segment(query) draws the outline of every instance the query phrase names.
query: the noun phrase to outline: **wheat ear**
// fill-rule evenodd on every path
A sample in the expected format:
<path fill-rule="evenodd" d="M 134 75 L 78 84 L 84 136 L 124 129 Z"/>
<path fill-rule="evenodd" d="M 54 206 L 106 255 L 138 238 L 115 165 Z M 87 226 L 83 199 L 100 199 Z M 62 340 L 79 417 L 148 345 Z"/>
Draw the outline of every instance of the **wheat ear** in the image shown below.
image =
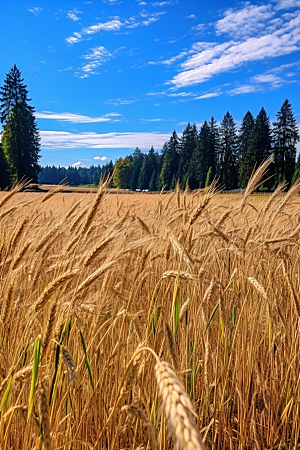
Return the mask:
<path fill-rule="evenodd" d="M 163 361 L 156 364 L 155 369 L 159 392 L 163 400 L 164 413 L 170 421 L 174 430 L 175 436 L 182 450 L 206 450 L 199 431 L 197 428 L 192 416 L 194 413 L 192 405 L 189 398 L 171 366 L 167 363 Z"/>

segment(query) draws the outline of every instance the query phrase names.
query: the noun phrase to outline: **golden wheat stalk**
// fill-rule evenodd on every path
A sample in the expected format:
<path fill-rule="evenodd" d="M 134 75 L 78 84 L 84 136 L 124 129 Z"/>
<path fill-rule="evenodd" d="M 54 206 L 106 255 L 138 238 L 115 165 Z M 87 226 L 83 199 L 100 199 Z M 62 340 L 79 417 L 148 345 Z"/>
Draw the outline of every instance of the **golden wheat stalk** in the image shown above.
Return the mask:
<path fill-rule="evenodd" d="M 195 415 L 191 402 L 182 385 L 178 379 L 172 367 L 168 363 L 164 362 L 158 362 L 155 367 L 158 389 L 163 401 L 164 412 L 167 418 L 169 419 L 175 435 L 176 439 L 182 450 L 206 450 L 199 431 L 193 419 L 193 415 Z"/>

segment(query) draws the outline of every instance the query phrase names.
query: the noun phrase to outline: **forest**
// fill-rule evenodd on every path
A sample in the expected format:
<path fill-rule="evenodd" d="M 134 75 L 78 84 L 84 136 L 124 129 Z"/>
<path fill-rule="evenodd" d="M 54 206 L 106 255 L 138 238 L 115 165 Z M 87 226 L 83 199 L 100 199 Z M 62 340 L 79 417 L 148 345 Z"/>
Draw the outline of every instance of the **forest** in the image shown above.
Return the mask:
<path fill-rule="evenodd" d="M 196 124 L 188 123 L 180 138 L 175 130 L 159 152 L 152 147 L 147 153 L 137 148 L 130 154 L 123 158 L 118 158 L 115 164 L 111 162 L 103 166 L 84 168 L 45 167 L 39 174 L 39 183 L 57 184 L 66 177 L 70 185 L 98 184 L 101 175 L 114 172 L 112 187 L 124 189 L 157 191 L 162 189 L 173 190 L 178 179 L 183 190 L 187 183 L 191 189 L 205 188 L 217 177 L 221 186 L 228 190 L 240 188 L 245 188 L 253 170 L 272 155 L 273 160 L 268 173 L 268 178 L 259 189 L 269 191 L 274 190 L 280 181 L 286 180 L 289 185 L 300 177 L 300 156 L 296 162 L 297 150 L 296 146 L 299 139 L 299 132 L 292 106 L 286 98 L 277 114 L 277 120 L 272 124 L 263 106 L 255 118 L 249 110 L 244 114 L 239 131 L 231 114 L 227 112 L 219 125 L 213 116 L 209 121 L 205 121 L 198 130 Z"/>

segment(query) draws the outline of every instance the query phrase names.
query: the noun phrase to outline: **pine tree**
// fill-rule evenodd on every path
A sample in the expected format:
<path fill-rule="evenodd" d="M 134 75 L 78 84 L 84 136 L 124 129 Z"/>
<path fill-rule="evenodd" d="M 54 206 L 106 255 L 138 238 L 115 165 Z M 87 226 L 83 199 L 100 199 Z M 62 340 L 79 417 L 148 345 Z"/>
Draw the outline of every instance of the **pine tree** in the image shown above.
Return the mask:
<path fill-rule="evenodd" d="M 179 157 L 179 152 L 180 144 L 178 136 L 175 130 L 174 130 L 169 140 L 164 144 L 163 149 L 163 161 L 162 168 L 160 174 L 160 181 L 161 187 L 165 186 L 166 191 L 175 187 L 171 185 L 174 175 L 176 179 L 176 176 L 178 171 Z"/>
<path fill-rule="evenodd" d="M 204 187 L 208 170 L 214 164 L 213 157 L 210 151 L 210 129 L 206 120 L 205 121 L 200 130 L 198 137 L 198 144 L 193 154 L 192 161 L 192 175 L 189 183 L 191 188 L 195 188 Z"/>
<path fill-rule="evenodd" d="M 5 158 L 1 142 L 0 145 L 0 189 L 5 189 L 9 184 L 8 168 L 6 158 Z"/>
<path fill-rule="evenodd" d="M 235 125 L 233 118 L 228 111 L 224 116 L 221 123 L 220 132 L 220 146 L 219 165 L 219 169 L 220 181 L 225 184 L 226 189 L 233 189 L 237 187 L 238 167 L 239 157 L 238 146 L 238 142 Z"/>
<path fill-rule="evenodd" d="M 152 146 L 148 153 L 148 154 L 145 155 L 141 169 L 138 180 L 138 188 L 142 190 L 147 189 L 149 189 L 149 184 L 154 171 L 157 170 L 157 152 L 156 154 L 153 147 Z"/>
<path fill-rule="evenodd" d="M 220 151 L 220 137 L 219 128 L 217 124 L 217 122 L 213 116 L 212 115 L 211 119 L 208 124 L 209 126 L 209 152 L 210 166 L 212 169 L 211 173 L 211 177 L 212 179 L 216 176 L 217 172 L 217 164 Z"/>
<path fill-rule="evenodd" d="M 24 79 L 21 77 L 21 73 L 15 64 L 6 76 L 3 88 L 1 88 L 1 103 L 0 107 L 1 121 L 3 125 L 2 141 L 4 153 L 8 166 L 11 182 L 19 181 L 23 177 L 29 178 L 36 182 L 40 168 L 38 164 L 40 148 L 40 139 L 34 115 L 34 108 L 29 105 L 28 91 L 23 83 Z"/>
<path fill-rule="evenodd" d="M 276 115 L 277 117 L 277 121 L 273 123 L 274 147 L 274 159 L 275 171 L 278 176 L 278 181 L 285 180 L 289 183 L 291 183 L 295 168 L 296 154 L 296 145 L 299 140 L 299 133 L 291 104 L 287 98 L 283 103 L 279 111 Z"/>
<path fill-rule="evenodd" d="M 241 128 L 239 132 L 239 138 L 241 158 L 239 166 L 239 184 L 241 188 L 245 188 L 248 182 L 252 172 L 255 163 L 253 157 L 252 150 L 250 146 L 254 125 L 255 122 L 252 113 L 248 110 L 242 120 Z"/>
<path fill-rule="evenodd" d="M 136 190 L 138 186 L 138 178 L 143 164 L 144 156 L 145 156 L 139 148 L 137 147 L 134 151 L 132 155 L 132 162 L 130 168 L 131 173 L 130 178 L 129 189 L 134 190 Z"/>
<path fill-rule="evenodd" d="M 183 131 L 180 146 L 180 152 L 179 167 L 178 171 L 177 178 L 180 179 L 180 184 L 183 189 L 187 181 L 191 178 L 193 170 L 192 165 L 192 160 L 193 154 L 198 144 L 198 136 L 197 129 L 195 124 L 192 125 L 189 123 Z"/>

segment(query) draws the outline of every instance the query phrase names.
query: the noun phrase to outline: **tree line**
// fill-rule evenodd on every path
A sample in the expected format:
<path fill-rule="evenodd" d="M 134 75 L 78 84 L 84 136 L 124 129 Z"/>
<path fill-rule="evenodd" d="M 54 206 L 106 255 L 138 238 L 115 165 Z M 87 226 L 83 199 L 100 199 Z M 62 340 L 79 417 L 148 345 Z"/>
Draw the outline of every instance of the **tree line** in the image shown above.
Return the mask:
<path fill-rule="evenodd" d="M 175 130 L 159 152 L 151 148 L 147 154 L 138 148 L 124 158 L 119 158 L 114 165 L 110 162 L 104 166 L 92 166 L 88 168 L 40 167 L 40 139 L 33 108 L 29 103 L 28 91 L 18 68 L 15 64 L 8 73 L 0 90 L 0 116 L 3 127 L 0 148 L 0 189 L 19 181 L 23 178 L 28 178 L 35 182 L 57 184 L 65 178 L 73 185 L 86 184 L 98 184 L 100 177 L 105 173 L 114 172 L 112 186 L 123 189 L 156 191 L 164 188 L 168 190 L 174 188 L 178 179 L 182 188 L 188 183 L 191 189 L 204 188 L 216 177 L 226 189 L 245 188 L 254 168 L 273 154 L 273 162 L 269 171 L 269 178 L 261 188 L 268 190 L 275 188 L 280 181 L 286 180 L 289 186 L 300 175 L 300 157 L 296 160 L 296 146 L 299 139 L 299 133 L 292 106 L 286 98 L 276 115 L 276 121 L 272 124 L 263 106 L 255 119 L 250 111 L 247 111 L 238 130 L 231 114 L 227 111 L 219 125 L 213 116 L 209 121 L 205 121 L 198 130 L 195 124 L 188 123 L 180 138 Z"/>
<path fill-rule="evenodd" d="M 299 133 L 291 104 L 286 98 L 276 116 L 277 120 L 272 124 L 263 106 L 255 119 L 251 112 L 247 111 L 241 122 L 241 128 L 237 130 L 235 122 L 231 114 L 227 111 L 219 126 L 214 117 L 204 122 L 198 131 L 195 124 L 188 123 L 180 138 L 175 130 L 163 147 L 160 153 L 154 151 L 153 146 L 146 155 L 138 148 L 131 154 L 124 158 L 120 158 L 115 162 L 113 182 L 116 187 L 135 190 L 159 190 L 164 186 L 166 190 L 173 189 L 178 179 L 183 189 L 188 181 L 190 189 L 202 188 L 210 184 L 215 177 L 219 178 L 219 182 L 227 189 L 245 188 L 253 170 L 271 155 L 273 155 L 273 162 L 269 171 L 269 178 L 264 184 L 262 189 L 269 190 L 274 189 L 280 181 L 286 180 L 289 185 L 300 176 L 300 155 L 296 164 L 296 145 L 299 140 Z"/>
<path fill-rule="evenodd" d="M 66 179 L 70 185 L 74 186 L 83 185 L 98 185 L 101 177 L 113 173 L 114 165 L 112 161 L 102 166 L 98 165 L 97 167 L 93 165 L 88 168 L 82 167 L 77 168 L 71 166 L 67 168 L 66 167 L 48 166 L 44 167 L 39 174 L 38 179 L 40 184 L 58 184 Z"/>

